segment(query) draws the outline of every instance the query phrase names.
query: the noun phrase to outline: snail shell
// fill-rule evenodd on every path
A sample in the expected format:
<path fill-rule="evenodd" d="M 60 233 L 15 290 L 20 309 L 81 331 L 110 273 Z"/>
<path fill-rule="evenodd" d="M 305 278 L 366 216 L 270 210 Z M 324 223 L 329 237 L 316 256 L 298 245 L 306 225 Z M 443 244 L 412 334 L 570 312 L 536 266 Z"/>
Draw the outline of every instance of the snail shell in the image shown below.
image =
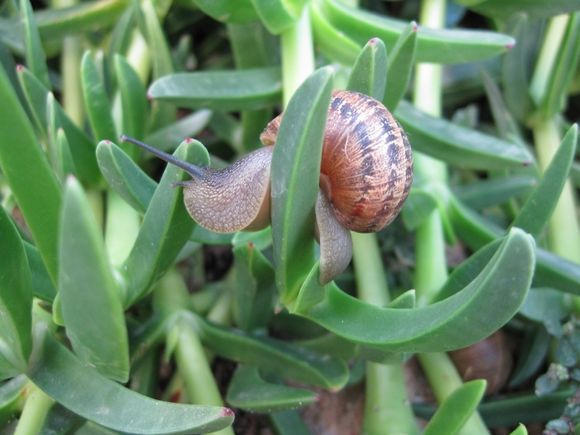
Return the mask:
<path fill-rule="evenodd" d="M 330 201 L 340 223 L 347 229 L 358 232 L 377 232 L 393 221 L 399 213 L 411 187 L 413 162 L 411 148 L 405 132 L 384 105 L 369 96 L 352 91 L 339 91 L 334 93 L 328 114 L 324 137 L 322 157 L 320 187 Z M 274 144 L 281 121 L 282 114 L 269 123 L 260 139 L 266 145 Z"/>

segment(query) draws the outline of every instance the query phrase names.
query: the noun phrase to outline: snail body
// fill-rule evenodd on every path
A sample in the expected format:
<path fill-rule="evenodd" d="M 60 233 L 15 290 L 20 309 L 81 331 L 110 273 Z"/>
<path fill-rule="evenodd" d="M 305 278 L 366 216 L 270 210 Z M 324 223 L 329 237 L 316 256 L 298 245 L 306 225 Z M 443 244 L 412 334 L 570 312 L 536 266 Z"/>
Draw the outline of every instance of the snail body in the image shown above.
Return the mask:
<path fill-rule="evenodd" d="M 321 244 L 320 283 L 328 282 L 345 269 L 353 255 L 349 230 L 360 232 L 376 232 L 388 225 L 398 214 L 409 192 L 412 180 L 412 153 L 406 134 L 388 110 L 377 100 L 357 92 L 339 91 L 332 95 L 323 142 L 319 196 L 316 207 L 317 234 Z M 131 138 L 122 139 L 145 148 L 159 157 L 187 171 L 193 178 L 180 184 L 184 187 L 184 201 L 189 214 L 199 225 L 216 232 L 234 232 L 242 230 L 258 230 L 270 224 L 270 172 L 272 153 L 283 113 L 267 125 L 260 138 L 265 147 L 248 154 L 227 168 L 218 170 L 199 168 Z"/>

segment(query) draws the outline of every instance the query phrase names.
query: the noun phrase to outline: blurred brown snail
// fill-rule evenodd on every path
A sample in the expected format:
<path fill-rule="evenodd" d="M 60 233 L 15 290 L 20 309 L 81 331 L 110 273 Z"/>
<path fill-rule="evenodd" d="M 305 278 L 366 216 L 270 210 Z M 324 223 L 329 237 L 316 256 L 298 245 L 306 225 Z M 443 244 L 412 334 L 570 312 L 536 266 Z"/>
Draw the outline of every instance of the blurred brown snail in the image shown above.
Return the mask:
<path fill-rule="evenodd" d="M 505 385 L 511 372 L 513 362 L 513 358 L 505 336 L 501 330 L 495 331 L 495 333 L 483 340 L 465 348 L 452 351 L 449 354 L 463 380 L 466 381 L 477 379 L 485 379 L 487 382 L 486 395 L 491 395 L 500 391 Z"/>
<path fill-rule="evenodd" d="M 324 137 L 320 179 L 320 190 L 315 210 L 317 235 L 320 242 L 320 282 L 327 283 L 347 268 L 352 256 L 352 245 L 349 230 L 360 232 L 375 232 L 381 230 L 397 216 L 410 189 L 412 178 L 412 153 L 406 134 L 388 110 L 377 100 L 359 93 L 347 91 L 336 91 L 333 95 L 329 109 Z M 259 138 L 265 147 L 248 154 L 227 168 L 218 170 L 203 168 L 176 159 L 172 156 L 133 139 L 123 136 L 122 140 L 141 146 L 164 160 L 181 168 L 191 175 L 192 179 L 183 183 L 185 205 L 192 218 L 200 225 L 210 230 L 221 233 L 262 229 L 270 224 L 270 169 L 273 149 L 283 114 L 269 123 Z"/>

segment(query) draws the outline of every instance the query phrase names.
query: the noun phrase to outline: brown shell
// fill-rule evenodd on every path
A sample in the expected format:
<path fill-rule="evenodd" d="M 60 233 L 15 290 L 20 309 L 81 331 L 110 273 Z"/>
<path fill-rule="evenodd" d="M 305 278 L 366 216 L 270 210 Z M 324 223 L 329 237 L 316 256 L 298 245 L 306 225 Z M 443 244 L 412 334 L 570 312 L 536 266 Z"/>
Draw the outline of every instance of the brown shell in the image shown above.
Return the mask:
<path fill-rule="evenodd" d="M 359 232 L 377 232 L 393 221 L 400 211 L 403 203 L 409 192 L 412 181 L 412 153 L 406 134 L 390 112 L 378 101 L 366 95 L 350 91 L 336 91 L 333 96 L 329 110 L 324 139 L 320 186 L 330 200 L 339 221 L 348 229 Z M 282 114 L 269 123 L 261 136 L 262 142 L 266 145 L 274 144 L 281 120 Z"/>

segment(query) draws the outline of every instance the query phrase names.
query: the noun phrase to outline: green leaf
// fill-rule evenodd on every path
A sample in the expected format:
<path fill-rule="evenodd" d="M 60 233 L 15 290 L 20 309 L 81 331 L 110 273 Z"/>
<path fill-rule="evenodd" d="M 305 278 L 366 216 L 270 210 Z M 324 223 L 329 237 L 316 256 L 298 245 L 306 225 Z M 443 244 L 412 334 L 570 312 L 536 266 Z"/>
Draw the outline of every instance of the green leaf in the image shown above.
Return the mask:
<path fill-rule="evenodd" d="M 355 42 L 349 37 L 342 32 L 336 29 L 325 17 L 321 12 L 319 2 L 315 1 L 310 1 L 310 10 L 313 36 L 319 51 L 326 57 L 333 61 L 341 63 L 350 66 L 356 59 L 363 45 Z"/>
<path fill-rule="evenodd" d="M 62 312 L 67 334 L 71 341 L 74 351 L 81 361 L 94 368 L 107 377 L 123 382 L 128 381 L 129 367 L 128 341 L 122 302 L 122 295 L 114 280 L 110 265 L 104 249 L 102 237 L 92 212 L 91 207 L 78 182 L 73 178 L 69 178 L 66 185 L 60 230 L 59 286 Z"/>
<path fill-rule="evenodd" d="M 104 83 L 98 72 L 97 66 L 94 61 L 90 52 L 86 51 L 81 62 L 81 74 L 83 94 L 86 110 L 93 134 L 97 141 L 108 139 L 113 140 L 118 137 L 111 111 L 111 105 L 105 89 Z"/>
<path fill-rule="evenodd" d="M 12 88 L 9 80 L 4 71 L 0 68 L 0 131 L 0 168 L 14 195 L 54 283 L 57 279 L 57 233 L 61 194 L 58 180 L 52 172 L 44 154 L 34 134 L 33 129 Z M 20 144 L 16 148 L 13 144 Z"/>
<path fill-rule="evenodd" d="M 448 204 L 447 211 L 455 231 L 461 240 L 472 250 L 476 250 L 500 237 L 504 230 L 498 227 L 461 203 L 456 199 L 452 197 Z M 549 287 L 573 294 L 580 294 L 580 265 L 565 259 L 542 249 L 536 248 L 537 265 L 534 277 L 534 287 Z"/>
<path fill-rule="evenodd" d="M 272 230 L 277 286 L 281 293 L 281 299 L 284 304 L 290 304 L 295 297 L 303 281 L 314 261 L 313 251 L 314 207 L 318 195 L 323 133 L 330 99 L 332 74 L 329 68 L 319 70 L 309 77 L 297 90 L 289 103 L 282 120 L 273 154 L 271 171 L 272 221 Z"/>
<path fill-rule="evenodd" d="M 147 41 L 150 47 L 153 65 L 153 77 L 157 79 L 170 74 L 174 72 L 173 62 L 169 47 L 154 6 L 151 0 L 146 0 L 141 3 L 141 10 L 143 14 L 146 31 Z"/>
<path fill-rule="evenodd" d="M 240 365 L 236 371 L 228 387 L 226 399 L 231 406 L 251 412 L 270 413 L 276 411 L 296 408 L 306 406 L 315 402 L 317 398 L 315 393 L 308 390 L 286 386 L 281 384 L 268 382 L 261 377 L 259 371 L 256 367 Z"/>
<path fill-rule="evenodd" d="M 54 119 L 55 127 L 62 127 L 69 143 L 69 146 L 79 178 L 94 184 L 98 179 L 99 173 L 95 157 L 95 146 L 93 142 L 84 131 L 77 127 L 64 111 L 61 105 L 53 98 Z M 44 136 L 48 138 L 48 104 L 50 91 L 42 85 L 30 71 L 23 67 L 18 67 L 17 71 L 19 79 L 37 127 Z"/>
<path fill-rule="evenodd" d="M 38 352 L 31 361 L 27 375 L 35 384 L 56 401 L 82 417 L 119 432 L 138 434 L 183 434 L 212 432 L 229 426 L 233 420 L 233 412 L 227 408 L 178 404 L 158 401 L 139 394 L 120 385 L 79 362 L 67 349 L 56 341 L 49 333 L 45 332 L 38 344 Z"/>
<path fill-rule="evenodd" d="M 31 318 L 32 302 L 32 281 L 24 246 L 16 228 L 2 206 L 0 206 L 0 245 L 3 253 L 0 267 L 0 381 L 25 371 L 29 354 L 31 350 L 31 332 L 32 322 Z"/>
<path fill-rule="evenodd" d="M 559 199 L 565 183 L 574 158 L 576 145 L 578 137 L 578 127 L 575 123 L 568 131 L 561 143 L 560 146 L 545 171 L 542 179 L 538 185 L 530 195 L 512 224 L 523 229 L 538 238 L 549 221 Z"/>
<path fill-rule="evenodd" d="M 344 362 L 287 342 L 258 335 L 252 335 L 214 325 L 192 313 L 186 313 L 188 321 L 192 323 L 204 345 L 220 356 L 245 364 L 252 365 L 264 370 L 276 373 L 285 379 L 295 380 L 310 385 L 333 389 L 339 389 L 345 385 L 348 379 L 348 369 Z"/>
<path fill-rule="evenodd" d="M 528 432 L 526 428 L 523 424 L 520 423 L 517 428 L 510 433 L 510 435 L 528 435 Z"/>
<path fill-rule="evenodd" d="M 482 31 L 434 29 L 419 26 L 417 30 L 417 45 L 416 62 L 453 63 L 463 63 L 482 60 L 502 53 L 515 44 L 515 40 L 504 34 Z M 350 7 L 337 0 L 316 0 L 320 3 L 322 12 L 331 24 L 358 43 L 363 44 L 373 37 L 378 37 L 384 42 L 389 51 L 393 48 L 399 36 L 404 30 L 408 23 Z"/>
<path fill-rule="evenodd" d="M 511 198 L 520 196 L 528 193 L 539 183 L 535 177 L 520 175 L 500 177 L 483 180 L 460 186 L 453 190 L 458 199 L 467 205 L 476 209 L 481 209 L 507 202 Z"/>
<path fill-rule="evenodd" d="M 509 112 L 505 111 L 509 120 L 512 114 L 520 121 L 525 121 L 532 110 L 533 104 L 529 92 L 529 71 L 527 67 L 528 61 L 529 50 L 524 41 L 532 39 L 532 33 L 534 29 L 531 26 L 527 15 L 517 15 L 507 22 L 506 26 L 508 31 L 518 42 L 512 49 L 503 56 L 501 76 L 506 103 L 509 108 Z"/>
<path fill-rule="evenodd" d="M 128 0 L 98 0 L 100 1 L 84 2 L 75 6 L 60 8 L 48 8 L 35 13 L 36 19 L 42 38 L 62 38 L 72 33 L 85 33 L 89 30 L 95 30 L 109 26 L 115 23 L 120 15 L 131 2 Z"/>
<path fill-rule="evenodd" d="M 395 110 L 399 102 L 404 96 L 409 84 L 415 63 L 416 52 L 417 48 L 417 24 L 411 21 L 401 33 L 398 38 L 388 57 L 387 74 L 388 79 L 386 89 L 382 100 L 386 107 L 391 111 Z"/>
<path fill-rule="evenodd" d="M 234 23 L 245 23 L 257 20 L 258 16 L 250 0 L 192 0 L 202 12 L 221 22 Z"/>
<path fill-rule="evenodd" d="M 183 203 L 181 189 L 173 187 L 173 183 L 185 180 L 187 176 L 182 170 L 168 164 L 146 211 L 142 225 L 132 250 L 121 269 L 123 275 L 127 283 L 127 292 L 125 296 L 125 306 L 129 306 L 146 294 L 152 285 L 175 260 L 181 249 L 190 237 L 195 223 L 188 214 Z M 190 161 L 200 166 L 204 167 L 209 165 L 209 157 L 205 148 L 198 142 L 190 139 L 183 142 L 173 155 L 180 159 Z"/>
<path fill-rule="evenodd" d="M 311 432 L 298 411 L 290 410 L 285 411 L 280 411 L 270 414 L 273 426 L 279 435 L 311 435 Z"/>
<path fill-rule="evenodd" d="M 360 53 L 354 65 L 347 85 L 347 89 L 368 95 L 380 101 L 384 96 L 387 79 L 387 52 L 384 44 L 379 38 L 373 38 L 368 42 Z"/>
<path fill-rule="evenodd" d="M 0 425 L 6 426 L 20 411 L 23 405 L 25 394 L 25 387 L 28 380 L 24 375 L 19 375 L 6 382 L 0 384 Z"/>
<path fill-rule="evenodd" d="M 530 90 L 532 97 L 545 117 L 550 118 L 559 113 L 566 108 L 568 91 L 575 76 L 576 68 L 580 60 L 580 44 L 578 44 L 580 37 L 580 11 L 570 15 L 562 41 L 557 50 L 556 58 L 549 75 L 546 79 L 547 88 L 542 88 L 540 95 L 533 81 Z"/>
<path fill-rule="evenodd" d="M 543 0 L 525 0 L 513 1 L 491 0 L 458 0 L 458 3 L 489 17 L 500 18 L 506 18 L 517 13 L 525 14 L 534 19 L 543 18 L 575 11 L 579 8 L 577 0 L 551 0 L 547 2 Z"/>
<path fill-rule="evenodd" d="M 26 63 L 32 72 L 47 89 L 51 88 L 46 61 L 46 56 L 43 49 L 39 32 L 37 26 L 32 8 L 29 0 L 20 0 L 20 7 L 24 28 L 25 35 L 26 59 Z"/>
<path fill-rule="evenodd" d="M 409 103 L 402 101 L 399 105 L 395 115 L 406 131 L 411 140 L 411 144 L 414 149 L 451 164 L 470 169 L 503 169 L 527 166 L 533 162 L 532 156 L 524 149 L 516 144 L 501 140 L 474 130 L 468 129 L 439 118 L 433 117 L 415 108 Z"/>
<path fill-rule="evenodd" d="M 438 409 L 425 428 L 424 435 L 430 435 L 445 434 L 452 435 L 458 433 L 461 428 L 476 409 L 484 394 L 486 387 L 486 380 L 475 380 L 467 383 L 456 389 L 450 396 L 448 396 Z"/>
<path fill-rule="evenodd" d="M 569 309 L 562 293 L 556 290 L 547 288 L 541 289 L 531 289 L 531 290 L 520 310 L 520 314 L 529 319 L 544 324 L 548 332 L 554 336 L 558 336 L 562 334 L 561 326 L 561 322 L 569 313 Z"/>
<path fill-rule="evenodd" d="M 509 388 L 516 388 L 531 380 L 537 374 L 544 363 L 551 344 L 552 338 L 547 332 L 543 325 L 532 325 L 527 329 L 518 352 L 517 362 L 512 374 L 510 375 Z"/>
<path fill-rule="evenodd" d="M 264 25 L 270 33 L 277 35 L 294 25 L 300 16 L 305 0 L 252 0 L 251 2 Z"/>
<path fill-rule="evenodd" d="M 229 71 L 215 71 L 173 74 L 159 79 L 152 84 L 149 90 L 149 96 L 160 101 L 166 101 L 179 106 L 190 108 L 202 107 L 223 110 L 242 110 L 264 108 L 279 102 L 281 95 L 281 88 L 280 69 L 271 67 L 254 69 Z"/>
<path fill-rule="evenodd" d="M 159 149 L 166 151 L 174 144 L 179 143 L 186 137 L 194 137 L 200 133 L 208 124 L 212 116 L 212 112 L 208 110 L 199 110 L 190 114 L 167 126 L 150 133 L 146 137 L 145 142 Z"/>
<path fill-rule="evenodd" d="M 309 303 L 297 303 L 294 308 L 296 313 L 312 320 L 334 333 L 351 341 L 379 349 L 405 352 L 430 351 L 440 351 L 464 347 L 485 338 L 504 324 L 515 314 L 525 298 L 532 278 L 535 260 L 533 239 L 517 228 L 513 228 L 503 241 L 501 246 L 480 274 L 462 290 L 451 297 L 429 306 L 413 309 L 402 309 L 382 308 L 364 303 L 344 293 L 333 283 L 322 289 L 315 278 L 316 274 L 311 274 L 301 290 L 301 301 L 310 299 Z"/>
<path fill-rule="evenodd" d="M 33 292 L 34 296 L 42 300 L 50 302 L 53 300 L 56 295 L 56 290 L 53 284 L 43 261 L 37 248 L 33 245 L 23 241 L 31 273 Z"/>
<path fill-rule="evenodd" d="M 234 248 L 234 274 L 235 278 L 233 312 L 237 325 L 245 331 L 266 327 L 273 310 L 275 288 L 274 283 L 274 271 L 270 263 L 259 250 L 251 242 Z"/>
<path fill-rule="evenodd" d="M 114 57 L 114 63 L 117 82 L 121 97 L 122 107 L 122 128 L 123 134 L 139 139 L 143 139 L 145 135 L 147 127 L 148 105 L 146 94 L 146 90 L 138 75 L 127 61 L 120 55 L 116 54 Z"/>

